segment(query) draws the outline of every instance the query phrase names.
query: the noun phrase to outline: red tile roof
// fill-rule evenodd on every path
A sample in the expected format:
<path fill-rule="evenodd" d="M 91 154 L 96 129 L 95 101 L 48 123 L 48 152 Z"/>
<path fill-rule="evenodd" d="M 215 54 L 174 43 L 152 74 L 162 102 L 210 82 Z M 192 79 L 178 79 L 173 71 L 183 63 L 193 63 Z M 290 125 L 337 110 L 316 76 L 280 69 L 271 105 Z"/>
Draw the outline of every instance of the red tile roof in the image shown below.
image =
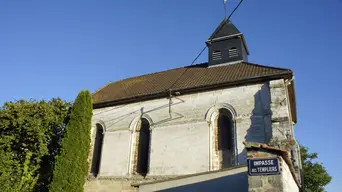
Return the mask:
<path fill-rule="evenodd" d="M 208 69 L 208 64 L 206 63 L 180 68 L 129 78 L 108 84 L 93 94 L 93 101 L 94 105 L 102 105 L 106 103 L 112 103 L 112 105 L 120 101 L 130 100 L 130 102 L 134 102 L 146 96 L 153 96 L 163 94 L 165 98 L 171 89 L 172 91 L 199 90 L 199 89 L 204 90 L 214 86 L 232 86 L 243 83 L 247 83 L 285 77 L 292 77 L 292 71 L 289 69 L 271 67 L 244 62 L 222 66 L 210 67 Z"/>

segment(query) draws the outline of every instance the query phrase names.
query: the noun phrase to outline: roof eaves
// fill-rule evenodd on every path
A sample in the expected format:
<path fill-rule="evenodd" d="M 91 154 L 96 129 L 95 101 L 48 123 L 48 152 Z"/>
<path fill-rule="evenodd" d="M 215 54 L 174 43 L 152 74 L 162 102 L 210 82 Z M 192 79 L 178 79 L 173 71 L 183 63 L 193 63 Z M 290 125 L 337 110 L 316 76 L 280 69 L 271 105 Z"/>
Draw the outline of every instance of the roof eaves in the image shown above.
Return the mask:
<path fill-rule="evenodd" d="M 146 94 L 133 96 L 115 100 L 99 102 L 97 103 L 93 103 L 93 108 L 95 109 L 100 108 L 113 106 L 123 104 L 133 103 L 133 102 L 149 100 L 160 98 L 167 97 L 169 92 L 168 90 L 165 90 L 165 92 L 159 92 Z"/>
<path fill-rule="evenodd" d="M 292 121 L 296 124 L 298 119 L 297 118 L 297 111 L 296 100 L 295 87 L 294 83 L 295 85 L 294 79 L 289 86 L 288 88 L 291 105 L 291 111 L 292 117 Z"/>
<path fill-rule="evenodd" d="M 236 33 L 238 34 L 227 35 L 229 36 L 220 37 L 212 39 L 208 39 L 206 42 L 206 43 L 210 43 L 220 41 L 231 38 L 240 36 L 244 36 L 243 35 L 242 33 Z"/>

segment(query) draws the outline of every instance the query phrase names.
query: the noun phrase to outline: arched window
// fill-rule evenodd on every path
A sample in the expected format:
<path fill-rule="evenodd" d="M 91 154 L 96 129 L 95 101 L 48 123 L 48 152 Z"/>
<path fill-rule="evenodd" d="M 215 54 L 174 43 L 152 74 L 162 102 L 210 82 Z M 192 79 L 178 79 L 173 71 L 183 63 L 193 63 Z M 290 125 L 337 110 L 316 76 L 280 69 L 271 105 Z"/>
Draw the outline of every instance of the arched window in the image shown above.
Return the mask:
<path fill-rule="evenodd" d="M 103 139 L 103 130 L 104 132 L 102 125 L 98 124 L 96 124 L 96 134 L 94 144 L 93 155 L 92 159 L 91 172 L 95 177 L 98 175 L 99 171 L 101 158 L 101 154 Z"/>
<path fill-rule="evenodd" d="M 221 158 L 221 168 L 231 167 L 234 163 L 234 158 L 235 160 L 234 153 L 234 133 L 232 117 L 231 113 L 226 109 L 221 109 L 220 108 L 219 113 L 217 120 L 217 142 L 218 150 L 220 154 Z"/>
<path fill-rule="evenodd" d="M 141 125 L 139 133 L 138 146 L 137 165 L 137 173 L 141 174 L 142 176 L 146 176 L 147 172 L 148 174 L 150 147 L 150 125 L 147 119 L 142 118 L 144 119 L 141 119 Z"/>
<path fill-rule="evenodd" d="M 212 58 L 214 61 L 217 60 L 221 60 L 222 58 L 221 51 L 217 51 L 219 50 L 215 51 L 212 53 Z"/>
<path fill-rule="evenodd" d="M 229 49 L 229 58 L 236 57 L 239 55 L 238 51 L 236 47 L 233 47 Z"/>

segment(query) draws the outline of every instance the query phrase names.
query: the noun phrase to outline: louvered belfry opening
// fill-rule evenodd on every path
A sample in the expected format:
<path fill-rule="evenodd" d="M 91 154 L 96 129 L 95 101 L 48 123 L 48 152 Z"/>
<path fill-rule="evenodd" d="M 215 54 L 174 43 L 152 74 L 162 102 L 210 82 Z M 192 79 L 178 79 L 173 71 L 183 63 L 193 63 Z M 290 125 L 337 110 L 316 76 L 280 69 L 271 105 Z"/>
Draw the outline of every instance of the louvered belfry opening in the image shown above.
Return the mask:
<path fill-rule="evenodd" d="M 221 51 L 214 51 L 212 55 L 212 59 L 215 60 L 221 60 L 222 58 Z"/>
<path fill-rule="evenodd" d="M 229 52 L 229 58 L 231 58 L 239 56 L 239 55 L 238 51 L 236 47 L 231 47 L 233 48 L 230 48 L 228 52 Z"/>
<path fill-rule="evenodd" d="M 219 115 L 217 120 L 218 136 L 218 149 L 221 153 L 221 168 L 225 168 L 233 166 L 234 162 L 234 137 L 233 124 L 232 117 L 230 113 L 227 109 L 220 109 L 219 111 Z"/>
<path fill-rule="evenodd" d="M 96 133 L 94 145 L 93 154 L 91 169 L 91 173 L 96 177 L 99 173 L 101 157 L 102 146 L 103 142 L 103 129 L 102 125 L 98 124 L 96 124 Z"/>
<path fill-rule="evenodd" d="M 137 172 L 143 176 L 146 176 L 148 172 L 149 165 L 150 145 L 150 126 L 149 122 L 145 119 L 141 119 L 141 127 L 139 132 L 138 149 L 137 169 Z"/>

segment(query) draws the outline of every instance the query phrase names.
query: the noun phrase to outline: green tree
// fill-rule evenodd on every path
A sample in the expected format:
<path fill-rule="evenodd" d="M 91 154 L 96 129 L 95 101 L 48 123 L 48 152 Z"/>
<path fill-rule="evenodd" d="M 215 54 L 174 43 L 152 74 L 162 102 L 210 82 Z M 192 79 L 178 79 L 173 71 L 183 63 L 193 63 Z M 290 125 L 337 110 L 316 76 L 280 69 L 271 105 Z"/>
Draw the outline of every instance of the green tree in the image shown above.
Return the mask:
<path fill-rule="evenodd" d="M 323 192 L 325 191 L 324 186 L 325 186 L 330 183 L 330 182 L 332 178 L 331 177 L 327 172 L 325 167 L 324 167 L 322 163 L 315 162 L 314 160 L 318 158 L 318 154 L 316 153 L 309 153 L 309 149 L 307 147 L 301 146 L 300 150 L 301 152 L 302 169 L 304 182 L 305 190 L 305 192 Z"/>
<path fill-rule="evenodd" d="M 65 127 L 70 104 L 58 98 L 47 101 L 37 101 L 31 100 L 29 101 L 21 100 L 13 102 L 6 102 L 0 109 L 0 191 L 39 191 L 48 185 L 51 180 L 54 155 L 55 155 L 59 148 L 58 141 Z"/>
<path fill-rule="evenodd" d="M 50 191 L 55 192 L 79 192 L 83 191 L 83 186 L 85 182 L 88 171 L 88 164 L 87 160 L 90 148 L 90 134 L 91 128 L 92 108 L 92 104 L 91 95 L 89 91 L 82 91 L 78 95 L 71 110 L 70 119 L 66 127 L 65 133 L 61 143 L 61 151 L 57 158 L 56 162 L 56 166 L 54 167 L 53 178 L 52 182 L 50 186 Z"/>

